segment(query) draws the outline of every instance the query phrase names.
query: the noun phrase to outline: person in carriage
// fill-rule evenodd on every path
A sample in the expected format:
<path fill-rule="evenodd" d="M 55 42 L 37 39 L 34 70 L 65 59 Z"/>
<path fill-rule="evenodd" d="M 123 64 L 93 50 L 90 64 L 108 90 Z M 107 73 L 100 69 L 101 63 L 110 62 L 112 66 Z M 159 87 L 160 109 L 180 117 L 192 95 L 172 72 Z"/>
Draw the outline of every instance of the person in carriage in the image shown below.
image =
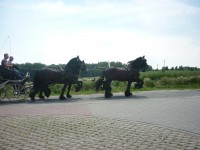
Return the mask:
<path fill-rule="evenodd" d="M 13 56 L 10 56 L 10 58 L 8 54 L 9 53 L 5 53 L 4 55 L 4 59 L 1 62 L 1 74 L 3 77 L 4 78 L 10 79 L 23 80 L 25 78 L 29 77 L 29 76 L 28 72 L 27 75 L 26 75 L 18 70 L 15 68 L 17 68 L 12 62 L 14 58 Z M 9 60 L 7 59 L 9 58 Z"/>

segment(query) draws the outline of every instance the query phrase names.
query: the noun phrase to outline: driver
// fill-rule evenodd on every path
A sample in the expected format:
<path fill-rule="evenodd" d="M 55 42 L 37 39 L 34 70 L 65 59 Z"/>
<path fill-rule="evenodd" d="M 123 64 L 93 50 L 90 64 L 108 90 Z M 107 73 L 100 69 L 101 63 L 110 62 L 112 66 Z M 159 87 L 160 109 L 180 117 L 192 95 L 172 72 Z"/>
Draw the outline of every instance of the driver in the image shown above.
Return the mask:
<path fill-rule="evenodd" d="M 18 80 L 22 80 L 23 79 L 25 75 L 19 72 L 18 70 L 14 69 L 12 62 L 14 58 L 11 56 L 10 55 L 10 59 L 8 53 L 5 53 L 4 56 L 4 58 L 1 62 L 1 66 L 9 71 L 10 71 L 15 75 Z M 9 62 L 8 60 L 9 57 Z"/>
<path fill-rule="evenodd" d="M 16 66 L 12 63 L 14 59 L 13 55 L 12 57 L 11 55 L 9 58 L 9 62 L 8 60 L 7 65 L 9 68 L 10 69 L 14 71 L 18 79 L 22 80 L 25 76 L 25 74 L 16 69 Z"/>
<path fill-rule="evenodd" d="M 10 69 L 8 68 L 12 66 L 8 64 L 8 60 L 9 56 L 8 53 L 5 53 L 4 55 L 4 59 L 1 61 L 1 65 L 5 68 L 8 69 Z"/>

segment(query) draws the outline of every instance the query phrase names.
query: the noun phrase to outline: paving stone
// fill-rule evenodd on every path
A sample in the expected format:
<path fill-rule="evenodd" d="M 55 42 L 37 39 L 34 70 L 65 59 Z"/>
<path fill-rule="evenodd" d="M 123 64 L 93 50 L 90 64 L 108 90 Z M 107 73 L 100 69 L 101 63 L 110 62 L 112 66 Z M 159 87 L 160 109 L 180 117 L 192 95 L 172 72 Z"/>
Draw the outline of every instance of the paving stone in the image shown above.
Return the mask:
<path fill-rule="evenodd" d="M 140 122 L 130 121 L 131 120 L 97 117 L 77 116 L 65 115 L 28 115 L 26 116 L 6 116 L 0 117 L 0 149 L 200 149 L 200 135 L 175 129 L 162 127 L 157 125 Z"/>

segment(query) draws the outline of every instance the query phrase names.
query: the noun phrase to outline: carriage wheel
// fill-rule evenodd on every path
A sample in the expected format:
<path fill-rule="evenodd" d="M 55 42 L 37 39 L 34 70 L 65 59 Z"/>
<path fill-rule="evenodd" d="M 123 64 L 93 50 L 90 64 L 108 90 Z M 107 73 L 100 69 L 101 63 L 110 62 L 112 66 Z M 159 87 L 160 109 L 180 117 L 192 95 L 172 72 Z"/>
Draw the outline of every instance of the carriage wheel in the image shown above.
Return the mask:
<path fill-rule="evenodd" d="M 4 88 L 1 88 L 0 91 L 0 101 L 4 99 L 6 96 L 6 92 Z"/>
<path fill-rule="evenodd" d="M 26 90 L 25 89 L 24 85 L 20 84 L 9 84 L 5 86 L 6 88 L 6 94 L 7 98 L 11 101 L 20 100 L 25 100 L 25 98 L 27 94 Z"/>

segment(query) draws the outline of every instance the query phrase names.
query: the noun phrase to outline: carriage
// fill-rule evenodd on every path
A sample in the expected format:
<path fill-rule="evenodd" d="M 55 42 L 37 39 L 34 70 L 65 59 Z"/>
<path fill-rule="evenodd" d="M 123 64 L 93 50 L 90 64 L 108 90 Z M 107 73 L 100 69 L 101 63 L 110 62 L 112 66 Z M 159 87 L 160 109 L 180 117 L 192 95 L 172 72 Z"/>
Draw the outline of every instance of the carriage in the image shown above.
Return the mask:
<path fill-rule="evenodd" d="M 0 67 L 0 101 L 4 100 L 8 100 L 14 102 L 12 101 L 26 100 L 28 98 L 30 91 L 32 87 L 32 85 L 27 83 L 28 79 L 29 81 L 30 76 L 27 74 L 22 80 L 18 80 L 11 75 L 13 75 L 11 71 L 7 70 L 1 66 Z"/>

